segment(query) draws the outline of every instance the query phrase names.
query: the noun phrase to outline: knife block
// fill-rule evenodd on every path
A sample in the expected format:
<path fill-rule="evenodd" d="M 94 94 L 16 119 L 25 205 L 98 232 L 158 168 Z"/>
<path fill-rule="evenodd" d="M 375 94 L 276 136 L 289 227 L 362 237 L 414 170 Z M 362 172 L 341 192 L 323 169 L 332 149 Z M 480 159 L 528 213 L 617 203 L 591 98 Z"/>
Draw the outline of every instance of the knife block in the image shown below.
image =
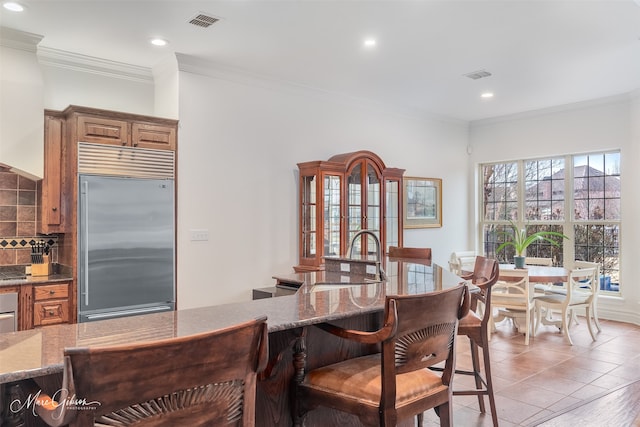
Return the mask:
<path fill-rule="evenodd" d="M 31 264 L 31 273 L 32 277 L 44 276 L 48 276 L 52 274 L 52 265 L 50 262 L 49 255 L 43 255 L 43 263 L 37 264 Z"/>

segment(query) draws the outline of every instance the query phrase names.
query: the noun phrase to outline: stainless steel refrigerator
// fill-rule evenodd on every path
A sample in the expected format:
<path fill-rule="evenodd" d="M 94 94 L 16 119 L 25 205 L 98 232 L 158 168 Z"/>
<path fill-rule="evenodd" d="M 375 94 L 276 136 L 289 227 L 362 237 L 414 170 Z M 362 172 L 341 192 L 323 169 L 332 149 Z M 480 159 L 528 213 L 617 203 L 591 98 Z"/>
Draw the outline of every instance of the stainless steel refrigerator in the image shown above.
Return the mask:
<path fill-rule="evenodd" d="M 78 241 L 78 321 L 83 322 L 170 310 L 175 309 L 175 256 L 174 181 L 170 179 L 148 179 L 87 175 L 79 175 Z"/>

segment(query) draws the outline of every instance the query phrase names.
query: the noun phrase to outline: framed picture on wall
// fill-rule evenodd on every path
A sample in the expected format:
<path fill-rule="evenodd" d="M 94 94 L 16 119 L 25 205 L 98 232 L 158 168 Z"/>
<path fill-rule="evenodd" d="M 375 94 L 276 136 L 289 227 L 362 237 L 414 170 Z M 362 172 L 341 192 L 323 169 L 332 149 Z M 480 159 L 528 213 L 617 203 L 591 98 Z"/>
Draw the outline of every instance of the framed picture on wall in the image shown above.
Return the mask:
<path fill-rule="evenodd" d="M 404 228 L 421 228 L 442 227 L 442 180 L 436 178 L 404 177 Z"/>

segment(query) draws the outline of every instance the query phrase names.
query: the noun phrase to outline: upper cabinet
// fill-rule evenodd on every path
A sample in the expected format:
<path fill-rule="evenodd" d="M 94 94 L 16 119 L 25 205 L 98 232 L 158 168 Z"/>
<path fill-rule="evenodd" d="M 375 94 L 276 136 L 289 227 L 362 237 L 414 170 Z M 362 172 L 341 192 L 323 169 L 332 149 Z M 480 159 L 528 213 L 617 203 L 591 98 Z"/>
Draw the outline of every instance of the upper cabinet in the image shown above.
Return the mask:
<path fill-rule="evenodd" d="M 367 151 L 360 151 L 333 156 L 328 161 L 313 161 L 298 164 L 300 175 L 299 243 L 299 265 L 293 268 L 298 272 L 310 271 L 323 269 L 325 256 L 347 256 L 352 238 L 361 230 L 369 230 L 379 238 L 381 245 L 381 255 L 385 256 L 389 246 L 402 246 L 402 183 L 403 169 L 386 167 L 383 161 L 374 153 Z M 355 241 L 352 256 L 368 257 L 377 255 L 377 246 L 374 238 L 364 233 L 361 238 Z"/>
<path fill-rule="evenodd" d="M 97 110 L 78 112 L 77 124 L 78 141 L 143 148 L 174 150 L 176 146 L 176 129 L 174 125 L 154 122 L 140 118 L 113 117 L 113 114 L 105 114 Z"/>

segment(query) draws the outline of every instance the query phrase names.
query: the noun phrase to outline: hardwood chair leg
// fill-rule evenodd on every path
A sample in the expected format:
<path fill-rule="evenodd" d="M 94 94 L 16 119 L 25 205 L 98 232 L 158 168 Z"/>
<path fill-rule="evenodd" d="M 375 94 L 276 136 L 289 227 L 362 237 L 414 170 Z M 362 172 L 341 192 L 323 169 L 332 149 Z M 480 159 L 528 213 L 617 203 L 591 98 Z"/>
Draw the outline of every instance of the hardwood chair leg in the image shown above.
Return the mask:
<path fill-rule="evenodd" d="M 438 407 L 438 411 L 440 419 L 440 427 L 451 427 L 451 421 L 453 418 L 453 406 L 450 401 L 443 404 Z"/>
<path fill-rule="evenodd" d="M 483 384 L 481 378 L 481 374 L 479 360 L 478 345 L 474 340 L 470 340 L 471 350 L 472 363 L 473 369 L 476 388 L 477 390 L 481 390 L 483 388 Z M 479 393 L 478 396 L 478 400 L 480 411 L 481 413 L 485 413 L 485 407 L 483 395 Z"/>
<path fill-rule="evenodd" d="M 488 342 L 484 342 L 482 349 L 484 365 L 486 386 L 492 418 L 493 424 L 494 427 L 498 427 L 498 419 L 494 395 L 491 370 L 490 357 Z"/>
<path fill-rule="evenodd" d="M 416 415 L 417 427 L 423 427 L 424 413 L 420 412 L 422 413 L 420 413 Z"/>

